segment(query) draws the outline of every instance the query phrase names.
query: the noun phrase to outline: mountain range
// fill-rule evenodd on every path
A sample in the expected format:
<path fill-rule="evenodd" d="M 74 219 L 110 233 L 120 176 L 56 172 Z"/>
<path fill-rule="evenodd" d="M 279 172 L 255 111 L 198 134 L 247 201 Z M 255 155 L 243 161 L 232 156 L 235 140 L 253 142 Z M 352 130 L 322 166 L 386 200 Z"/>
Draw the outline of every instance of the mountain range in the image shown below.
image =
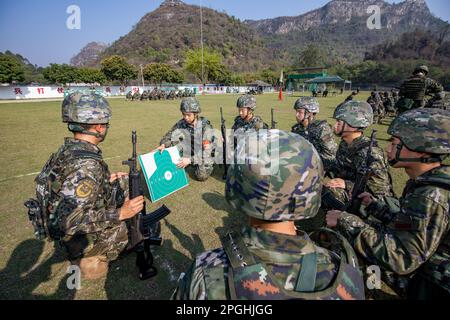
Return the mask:
<path fill-rule="evenodd" d="M 332 0 L 322 7 L 298 16 L 258 20 L 248 20 L 242 21 L 225 13 L 203 7 L 203 37 L 205 46 L 221 53 L 224 58 L 224 62 L 232 71 L 243 72 L 252 72 L 266 68 L 295 65 L 302 50 L 310 44 L 316 44 L 324 53 L 330 63 L 338 62 L 353 63 L 362 61 L 372 49 L 384 43 L 388 43 L 415 29 L 437 33 L 446 28 L 448 23 L 434 16 L 424 0 L 407 0 L 393 5 L 381 0 Z M 180 0 L 164 0 L 157 9 L 143 16 L 128 34 L 118 39 L 109 46 L 98 43 L 91 43 L 71 60 L 71 64 L 78 66 L 98 66 L 102 58 L 115 54 L 125 56 L 133 64 L 156 62 L 164 62 L 181 68 L 186 50 L 200 47 L 200 7 L 186 4 Z M 381 9 L 381 29 L 368 29 L 367 20 L 374 13 L 367 8 L 375 5 Z"/>

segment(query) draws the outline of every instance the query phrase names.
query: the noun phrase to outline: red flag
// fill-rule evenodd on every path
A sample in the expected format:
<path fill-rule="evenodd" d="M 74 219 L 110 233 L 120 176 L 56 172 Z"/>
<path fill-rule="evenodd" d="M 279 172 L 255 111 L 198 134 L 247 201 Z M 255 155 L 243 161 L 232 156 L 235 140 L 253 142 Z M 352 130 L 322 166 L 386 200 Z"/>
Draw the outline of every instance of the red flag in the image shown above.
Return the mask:
<path fill-rule="evenodd" d="M 281 102 L 283 99 L 283 91 L 282 93 L 283 87 L 283 71 L 281 71 L 280 82 L 280 89 L 278 98 Z"/>

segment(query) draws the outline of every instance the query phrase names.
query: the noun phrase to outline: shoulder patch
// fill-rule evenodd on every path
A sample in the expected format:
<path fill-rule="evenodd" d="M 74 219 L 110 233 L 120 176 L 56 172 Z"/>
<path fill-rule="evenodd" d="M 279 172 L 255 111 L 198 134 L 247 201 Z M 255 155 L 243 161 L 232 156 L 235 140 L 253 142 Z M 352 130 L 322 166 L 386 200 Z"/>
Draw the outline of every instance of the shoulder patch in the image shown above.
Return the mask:
<path fill-rule="evenodd" d="M 80 198 L 85 198 L 89 197 L 92 193 L 94 189 L 95 185 L 95 182 L 88 178 L 81 180 L 80 182 L 76 189 L 76 196 Z"/>

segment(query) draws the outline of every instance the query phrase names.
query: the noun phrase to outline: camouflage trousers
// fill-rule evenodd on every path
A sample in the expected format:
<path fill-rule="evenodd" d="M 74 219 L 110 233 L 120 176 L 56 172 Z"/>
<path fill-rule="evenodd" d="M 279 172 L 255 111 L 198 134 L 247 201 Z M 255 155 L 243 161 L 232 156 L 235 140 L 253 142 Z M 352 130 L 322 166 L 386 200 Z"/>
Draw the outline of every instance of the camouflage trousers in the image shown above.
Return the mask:
<path fill-rule="evenodd" d="M 212 164 L 204 164 L 206 163 L 198 165 L 193 165 L 192 167 L 194 176 L 196 180 L 201 181 L 205 181 L 209 178 L 212 173 L 214 169 L 214 165 Z"/>
<path fill-rule="evenodd" d="M 75 260 L 81 258 L 86 258 L 96 256 L 105 256 L 108 261 L 116 260 L 123 251 L 127 248 L 128 242 L 128 230 L 125 222 L 123 222 L 113 227 L 107 228 L 101 232 L 92 234 L 80 234 L 72 236 L 67 236 L 63 239 L 62 243 L 67 252 L 69 260 Z"/>

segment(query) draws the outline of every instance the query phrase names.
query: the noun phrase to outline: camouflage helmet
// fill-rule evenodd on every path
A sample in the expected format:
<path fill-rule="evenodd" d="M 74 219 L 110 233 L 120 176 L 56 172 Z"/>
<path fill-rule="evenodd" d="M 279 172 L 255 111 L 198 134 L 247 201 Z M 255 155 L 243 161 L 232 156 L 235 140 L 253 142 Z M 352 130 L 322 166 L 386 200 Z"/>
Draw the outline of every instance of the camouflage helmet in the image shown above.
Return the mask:
<path fill-rule="evenodd" d="M 337 120 L 341 120 L 345 122 L 349 125 L 354 128 L 366 128 L 370 126 L 373 122 L 373 111 L 371 106 L 367 102 L 357 101 L 349 101 L 339 105 L 336 109 L 334 113 L 333 118 Z"/>
<path fill-rule="evenodd" d="M 319 103 L 317 99 L 313 97 L 301 97 L 295 102 L 294 107 L 295 110 L 304 109 L 311 113 L 319 113 L 320 108 L 319 107 Z"/>
<path fill-rule="evenodd" d="M 201 113 L 201 109 L 199 101 L 195 98 L 191 97 L 186 97 L 188 98 L 184 98 L 181 103 L 180 110 L 183 113 Z"/>
<path fill-rule="evenodd" d="M 430 73 L 429 72 L 429 68 L 425 65 L 421 65 L 421 66 L 416 67 L 414 71 L 415 74 L 421 72 L 425 73 L 426 74 Z"/>
<path fill-rule="evenodd" d="M 233 208 L 241 210 L 250 216 L 261 220 L 272 221 L 289 221 L 307 219 L 315 216 L 320 208 L 321 201 L 322 177 L 324 173 L 323 164 L 317 151 L 307 140 L 296 134 L 274 129 L 269 131 L 263 130 L 255 133 L 259 150 L 267 155 L 267 160 L 259 154 L 258 158 L 246 156 L 246 141 L 239 141 L 237 148 L 238 159 L 243 159 L 230 167 L 227 177 L 225 193 L 226 200 Z"/>
<path fill-rule="evenodd" d="M 400 139 L 405 146 L 412 151 L 442 155 L 443 154 L 450 154 L 450 111 L 446 110 L 431 108 L 418 108 L 399 115 L 391 124 L 388 130 L 389 134 Z"/>
<path fill-rule="evenodd" d="M 256 108 L 256 99 L 254 96 L 246 94 L 246 95 L 241 96 L 237 101 L 237 108 L 250 108 L 251 110 L 255 110 Z"/>
<path fill-rule="evenodd" d="M 65 123 L 94 124 L 108 124 L 112 116 L 112 112 L 108 102 L 104 97 L 97 93 L 93 92 L 85 93 L 81 91 L 76 91 L 66 96 L 62 104 L 62 121 Z"/>

